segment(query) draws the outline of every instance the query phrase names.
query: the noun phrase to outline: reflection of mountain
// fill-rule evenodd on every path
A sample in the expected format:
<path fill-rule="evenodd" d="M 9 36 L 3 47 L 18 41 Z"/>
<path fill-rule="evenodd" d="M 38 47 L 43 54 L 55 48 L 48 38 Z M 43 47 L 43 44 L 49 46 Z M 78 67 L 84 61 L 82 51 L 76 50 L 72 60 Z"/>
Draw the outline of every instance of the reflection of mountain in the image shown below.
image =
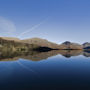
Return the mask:
<path fill-rule="evenodd" d="M 46 59 L 49 57 L 54 56 L 60 53 L 59 52 L 58 50 L 51 50 L 53 51 L 43 52 L 38 52 L 31 55 L 23 56 L 20 58 L 28 59 L 33 61 L 37 61 L 41 60 Z"/>
<path fill-rule="evenodd" d="M 51 50 L 53 51 L 43 52 L 32 51 L 26 52 L 20 52 L 22 51 L 18 52 L 0 52 L 0 61 L 8 61 L 19 60 L 17 59 L 21 58 L 34 61 L 39 61 L 44 59 L 48 59 L 46 58 L 50 57 L 60 54 L 58 55 L 62 55 L 66 57 L 67 58 L 74 56 L 83 55 L 87 57 L 90 57 L 90 52 L 89 51 L 87 52 L 88 51 L 76 50 Z"/>
<path fill-rule="evenodd" d="M 43 59 L 47 59 L 49 57 L 54 56 L 58 54 L 59 54 L 58 49 L 57 51 L 51 50 L 53 51 L 45 52 L 38 52 L 34 51 L 26 52 L 6 52 L 8 53 L 2 52 L 0 55 L 0 60 L 2 61 L 3 60 L 7 61 L 9 60 L 13 60 L 16 59 L 14 60 L 21 58 L 30 60 L 34 61 L 38 61 Z"/>
<path fill-rule="evenodd" d="M 60 50 L 60 52 L 59 53 L 64 56 L 68 58 L 72 56 L 77 56 L 82 54 L 82 50 Z"/>
<path fill-rule="evenodd" d="M 86 57 L 90 57 L 90 50 L 84 50 L 83 55 Z"/>

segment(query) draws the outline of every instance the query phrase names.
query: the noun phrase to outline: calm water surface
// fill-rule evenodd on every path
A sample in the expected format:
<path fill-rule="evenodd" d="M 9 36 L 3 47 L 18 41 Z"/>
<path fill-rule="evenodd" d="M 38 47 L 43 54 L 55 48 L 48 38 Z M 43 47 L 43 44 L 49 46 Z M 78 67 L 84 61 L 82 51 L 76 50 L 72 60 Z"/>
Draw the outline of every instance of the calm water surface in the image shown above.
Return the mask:
<path fill-rule="evenodd" d="M 33 57 L 30 56 L 31 59 L 32 57 L 32 60 L 28 59 L 29 58 L 28 56 L 27 59 L 21 58 L 16 59 L 18 60 L 4 61 L 0 61 L 0 90 L 90 90 L 90 57 L 86 57 L 82 55 L 77 56 L 73 56 L 69 58 L 67 58 L 59 54 L 60 55 L 57 55 L 51 56 L 45 59 L 42 59 L 42 55 L 41 53 L 41 57 L 37 57 L 37 55 Z M 47 55 L 45 54 L 44 54 L 45 56 Z"/>

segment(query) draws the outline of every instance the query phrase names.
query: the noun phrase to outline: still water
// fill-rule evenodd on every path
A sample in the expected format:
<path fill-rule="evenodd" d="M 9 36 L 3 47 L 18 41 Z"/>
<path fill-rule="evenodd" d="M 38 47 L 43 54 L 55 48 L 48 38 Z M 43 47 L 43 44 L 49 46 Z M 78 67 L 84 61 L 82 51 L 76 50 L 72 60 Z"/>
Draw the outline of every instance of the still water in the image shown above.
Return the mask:
<path fill-rule="evenodd" d="M 0 90 L 90 90 L 90 57 L 90 52 L 74 51 L 52 51 L 48 52 L 44 52 L 28 54 L 25 53 L 21 55 L 17 55 L 11 56 L 9 54 L 5 56 L 1 54 L 0 57 Z"/>

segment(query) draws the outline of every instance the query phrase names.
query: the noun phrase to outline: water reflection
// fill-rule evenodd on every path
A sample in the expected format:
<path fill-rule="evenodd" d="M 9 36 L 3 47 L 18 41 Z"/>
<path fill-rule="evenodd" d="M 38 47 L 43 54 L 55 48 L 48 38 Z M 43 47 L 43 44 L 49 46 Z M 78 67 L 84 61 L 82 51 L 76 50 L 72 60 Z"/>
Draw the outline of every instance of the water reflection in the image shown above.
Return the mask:
<path fill-rule="evenodd" d="M 34 61 L 39 61 L 44 59 L 48 59 L 46 58 L 58 55 L 61 55 L 67 58 L 69 58 L 73 56 L 77 56 L 82 55 L 86 57 L 90 57 L 90 51 L 75 50 L 74 50 L 51 50 L 53 51 L 43 52 L 31 51 L 27 52 L 21 51 L 14 52 L 10 51 L 6 51 L 0 52 L 0 61 L 9 61 L 18 60 L 20 58 Z"/>
<path fill-rule="evenodd" d="M 9 62 L 0 62 L 0 69 L 1 67 L 0 74 L 0 90 L 38 90 L 36 89 L 41 90 L 83 90 L 84 87 L 84 90 L 90 90 L 90 62 L 89 58 L 85 59 L 87 58 L 77 57 L 79 58 L 69 58 L 71 57 L 82 55 L 86 56 L 84 57 L 90 57 L 90 51 L 74 50 L 52 50 L 54 51 L 45 52 L 41 52 L 31 51 L 27 52 L 21 51 L 23 52 L 19 51 L 15 52 L 9 51 L 5 52 L 7 51 L 0 52 L 0 60 L 3 61 L 11 61 Z M 56 56 L 57 55 L 61 55 L 63 56 L 61 59 L 60 57 L 54 57 L 54 59 L 52 56 Z M 42 60 L 42 62 L 32 62 L 35 61 L 39 61 Z M 19 60 L 14 62 L 13 62 L 14 60 Z M 50 58 L 47 57 L 52 57 L 52 58 L 48 59 Z M 64 57 L 65 57 L 67 58 L 63 58 Z M 68 57 L 69 59 L 67 60 Z M 89 89 L 87 89 L 88 87 Z"/>

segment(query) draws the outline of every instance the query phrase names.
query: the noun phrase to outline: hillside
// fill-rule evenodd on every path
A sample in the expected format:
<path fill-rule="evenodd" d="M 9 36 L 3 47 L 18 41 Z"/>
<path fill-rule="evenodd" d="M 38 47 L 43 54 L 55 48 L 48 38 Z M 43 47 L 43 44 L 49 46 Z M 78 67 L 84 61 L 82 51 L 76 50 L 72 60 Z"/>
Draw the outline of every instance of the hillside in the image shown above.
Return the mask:
<path fill-rule="evenodd" d="M 90 51 L 90 43 L 88 42 L 87 42 L 83 44 L 83 48 L 85 49 L 89 49 Z"/>
<path fill-rule="evenodd" d="M 79 50 L 83 49 L 83 46 L 77 43 L 74 43 L 72 42 L 67 41 L 61 44 L 60 45 L 60 49 L 68 50 L 72 49 L 70 50 Z"/>
<path fill-rule="evenodd" d="M 10 51 L 8 50 L 13 51 L 17 51 L 15 50 L 22 51 L 27 51 L 32 50 L 38 48 L 39 48 L 39 46 L 34 44 L 23 43 L 16 41 L 12 40 L 8 40 L 0 38 L 0 51 Z"/>
<path fill-rule="evenodd" d="M 13 41 L 11 40 L 16 41 L 20 41 L 20 39 L 19 38 L 11 37 L 0 37 L 1 38 L 3 39 Z"/>
<path fill-rule="evenodd" d="M 59 49 L 61 47 L 59 45 L 48 41 L 49 40 L 37 38 L 30 38 L 32 39 L 28 39 L 22 40 L 23 43 L 34 44 L 38 45 L 42 47 L 48 47 L 54 49 Z"/>

